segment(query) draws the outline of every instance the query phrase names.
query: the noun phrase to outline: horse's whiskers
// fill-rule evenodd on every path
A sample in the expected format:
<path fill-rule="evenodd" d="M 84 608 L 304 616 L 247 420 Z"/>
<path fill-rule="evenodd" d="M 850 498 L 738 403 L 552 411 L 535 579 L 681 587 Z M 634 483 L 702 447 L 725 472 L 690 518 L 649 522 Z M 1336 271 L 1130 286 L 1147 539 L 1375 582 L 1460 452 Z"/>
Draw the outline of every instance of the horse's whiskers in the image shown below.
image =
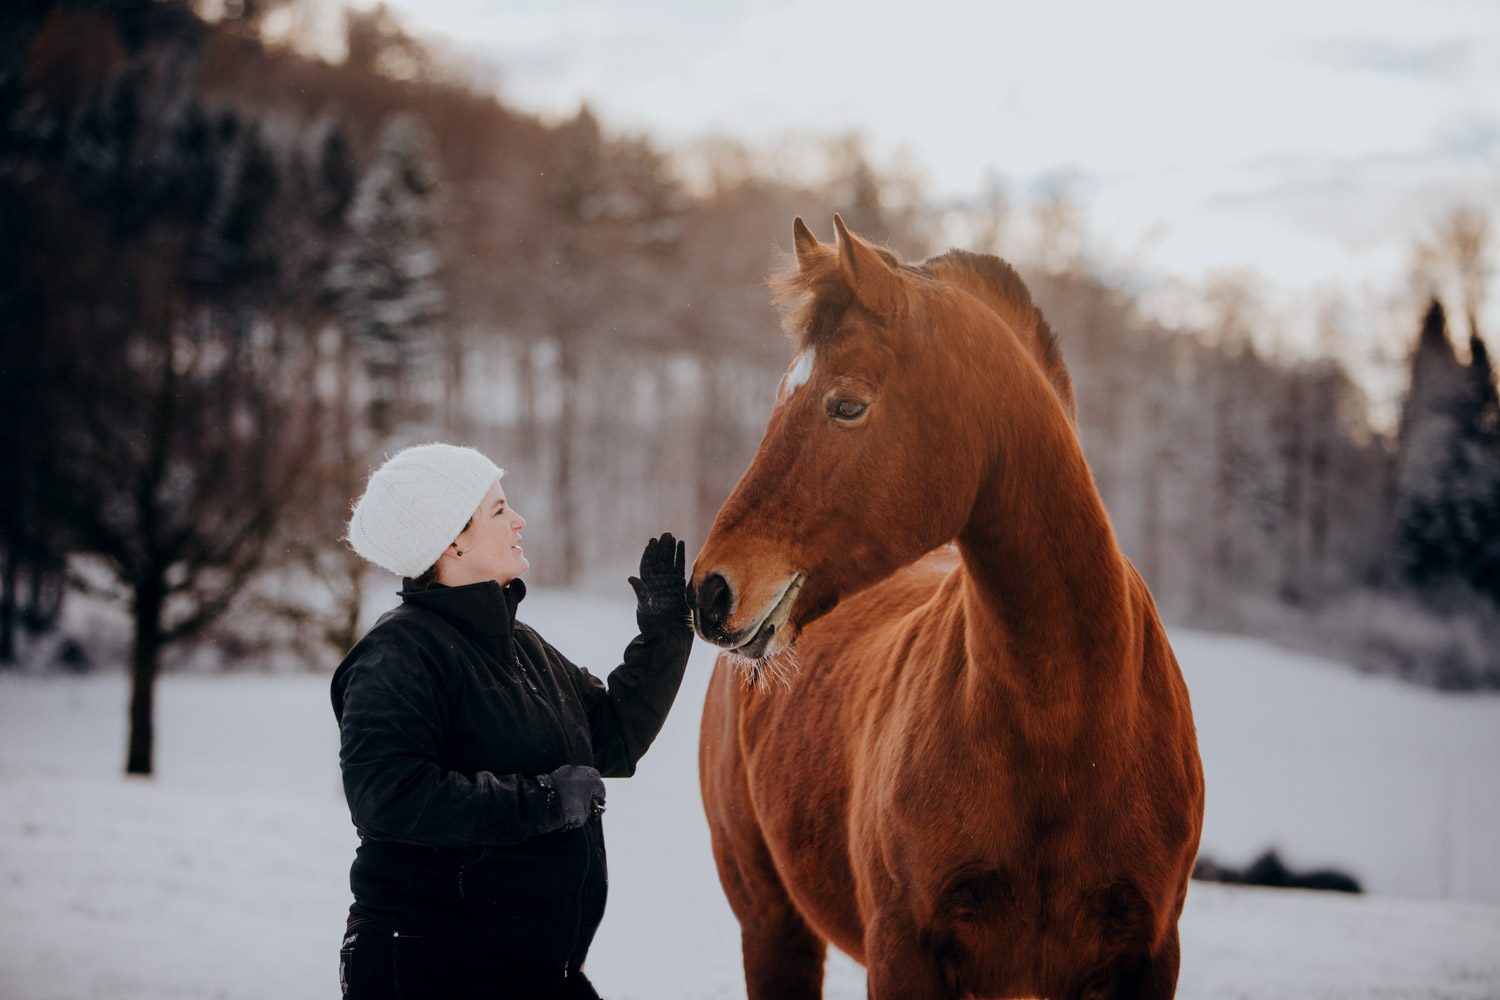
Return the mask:
<path fill-rule="evenodd" d="M 790 646 L 770 656 L 757 659 L 730 652 L 723 654 L 742 678 L 746 687 L 767 691 L 775 684 L 786 690 L 791 689 L 793 679 L 800 671 L 800 659 L 794 646 Z"/>
<path fill-rule="evenodd" d="M 761 673 L 761 683 L 767 688 L 773 683 L 777 683 L 785 690 L 790 691 L 793 679 L 800 672 L 800 658 L 797 653 L 795 647 L 789 646 L 765 661 L 765 666 Z"/>

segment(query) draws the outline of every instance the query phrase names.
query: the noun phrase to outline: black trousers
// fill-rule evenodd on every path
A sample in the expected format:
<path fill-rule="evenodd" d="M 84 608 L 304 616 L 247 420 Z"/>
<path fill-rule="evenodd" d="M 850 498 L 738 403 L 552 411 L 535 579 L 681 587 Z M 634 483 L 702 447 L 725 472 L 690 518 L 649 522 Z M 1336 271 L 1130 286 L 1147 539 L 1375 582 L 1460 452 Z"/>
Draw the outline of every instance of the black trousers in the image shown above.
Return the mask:
<path fill-rule="evenodd" d="M 398 934 L 378 922 L 350 915 L 340 954 L 340 983 L 344 1000 L 600 1000 L 583 971 L 534 963 L 440 939 Z"/>

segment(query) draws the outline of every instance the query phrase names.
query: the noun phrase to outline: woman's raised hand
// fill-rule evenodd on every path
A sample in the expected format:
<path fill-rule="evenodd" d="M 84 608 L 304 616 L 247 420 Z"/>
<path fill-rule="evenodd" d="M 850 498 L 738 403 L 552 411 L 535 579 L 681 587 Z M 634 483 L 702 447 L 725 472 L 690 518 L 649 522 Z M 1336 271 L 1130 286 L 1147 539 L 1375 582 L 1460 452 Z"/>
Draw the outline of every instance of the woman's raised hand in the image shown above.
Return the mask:
<path fill-rule="evenodd" d="M 668 532 L 647 542 L 640 563 L 640 577 L 629 577 L 629 582 L 636 593 L 640 612 L 651 617 L 665 616 L 680 617 L 685 623 L 688 619 L 688 607 L 686 598 L 685 545 Z"/>

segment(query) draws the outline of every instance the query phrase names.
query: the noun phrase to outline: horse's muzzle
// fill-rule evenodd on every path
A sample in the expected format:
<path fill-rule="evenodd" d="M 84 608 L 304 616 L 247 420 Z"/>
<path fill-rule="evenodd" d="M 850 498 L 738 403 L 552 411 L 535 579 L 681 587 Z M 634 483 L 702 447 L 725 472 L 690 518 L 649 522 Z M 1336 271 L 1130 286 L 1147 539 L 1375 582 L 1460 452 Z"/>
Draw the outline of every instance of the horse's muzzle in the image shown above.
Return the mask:
<path fill-rule="evenodd" d="M 749 625 L 736 629 L 731 624 L 739 608 L 735 587 L 722 573 L 712 571 L 697 588 L 690 587 L 688 596 L 698 634 L 707 641 L 751 658 L 759 658 L 765 654 L 777 632 L 783 631 L 797 596 L 806 578 L 802 573 L 794 574 L 774 600 Z"/>
<path fill-rule="evenodd" d="M 700 587 L 689 586 L 688 601 L 693 612 L 695 625 L 701 637 L 708 641 L 721 646 L 731 645 L 731 637 L 727 630 L 727 625 L 735 610 L 736 601 L 733 588 L 723 575 L 716 572 L 709 574 Z"/>

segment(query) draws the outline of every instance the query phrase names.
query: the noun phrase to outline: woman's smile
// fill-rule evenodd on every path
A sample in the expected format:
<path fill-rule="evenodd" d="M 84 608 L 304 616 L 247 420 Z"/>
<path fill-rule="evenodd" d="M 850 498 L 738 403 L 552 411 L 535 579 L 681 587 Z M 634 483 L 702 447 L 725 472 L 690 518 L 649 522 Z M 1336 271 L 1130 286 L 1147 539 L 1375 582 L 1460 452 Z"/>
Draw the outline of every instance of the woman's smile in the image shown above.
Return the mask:
<path fill-rule="evenodd" d="M 498 481 L 492 484 L 467 526 L 458 536 L 449 551 L 453 559 L 446 561 L 442 581 L 453 586 L 493 579 L 503 586 L 527 572 L 529 568 L 521 542 L 526 520 L 508 504 L 503 490 Z"/>

